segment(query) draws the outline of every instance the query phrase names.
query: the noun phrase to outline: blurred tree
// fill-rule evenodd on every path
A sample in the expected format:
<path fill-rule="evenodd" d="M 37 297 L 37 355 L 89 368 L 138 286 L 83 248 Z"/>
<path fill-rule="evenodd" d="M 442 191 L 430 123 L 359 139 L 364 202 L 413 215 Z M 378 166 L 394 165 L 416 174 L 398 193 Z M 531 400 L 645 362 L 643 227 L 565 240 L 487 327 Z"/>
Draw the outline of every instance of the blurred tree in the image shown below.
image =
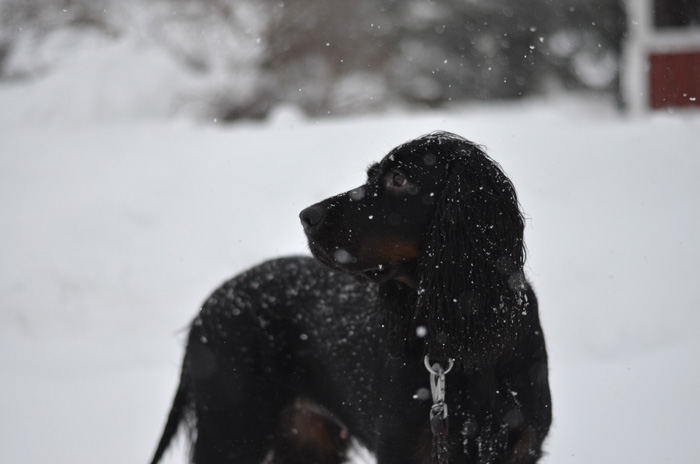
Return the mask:
<path fill-rule="evenodd" d="M 268 78 L 274 100 L 298 104 L 309 114 L 322 114 L 330 111 L 341 112 L 336 95 L 350 77 L 368 75 L 374 75 L 381 78 L 382 64 L 387 58 L 389 43 L 392 39 L 391 25 L 386 8 L 382 7 L 381 2 L 369 0 L 357 0 L 350 2 L 343 0 L 296 0 L 292 2 L 280 2 L 276 0 L 266 0 L 270 20 L 265 34 L 265 50 L 262 62 L 262 71 Z M 376 99 L 371 99 L 371 88 L 364 106 L 371 107 L 382 101 L 385 95 L 374 95 Z M 364 83 L 370 86 L 371 78 Z"/>
<path fill-rule="evenodd" d="M 437 107 L 451 102 L 521 97 L 545 92 L 554 87 L 619 93 L 619 66 L 621 45 L 626 29 L 622 0 L 354 0 L 127 0 L 0 0 L 0 77 L 12 74 L 2 67 L 3 58 L 11 54 L 26 37 L 42 37 L 61 28 L 91 28 L 115 37 L 135 32 L 157 43 L 203 81 L 198 93 L 207 115 L 227 119 L 263 117 L 277 104 L 294 104 L 313 116 L 371 110 L 396 102 Z"/>
<path fill-rule="evenodd" d="M 622 101 L 620 90 L 620 64 L 622 45 L 627 29 L 626 15 L 623 0 L 568 0 L 553 3 L 541 29 L 543 46 L 540 51 L 549 73 L 567 89 L 573 90 L 588 89 L 612 92 L 620 105 Z"/>
<path fill-rule="evenodd" d="M 501 0 L 433 3 L 415 0 L 403 4 L 402 20 L 399 30 L 399 46 L 393 55 L 392 79 L 401 95 L 408 100 L 426 103 L 435 106 L 451 101 L 467 99 L 509 98 L 518 97 L 531 93 L 535 89 L 534 75 L 536 71 L 534 49 L 537 20 L 526 12 L 535 6 L 536 0 L 523 7 L 520 2 Z"/>

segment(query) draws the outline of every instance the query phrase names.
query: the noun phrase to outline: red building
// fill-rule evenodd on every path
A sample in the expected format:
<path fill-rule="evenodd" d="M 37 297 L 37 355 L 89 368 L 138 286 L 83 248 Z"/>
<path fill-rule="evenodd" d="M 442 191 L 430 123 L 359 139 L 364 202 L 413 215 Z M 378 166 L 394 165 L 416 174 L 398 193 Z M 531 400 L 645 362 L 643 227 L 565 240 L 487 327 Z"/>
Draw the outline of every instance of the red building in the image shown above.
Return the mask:
<path fill-rule="evenodd" d="M 631 110 L 635 112 L 641 112 L 651 109 L 675 107 L 700 107 L 700 0 L 627 0 L 628 24 L 628 36 L 624 52 L 623 81 L 623 92 Z"/>

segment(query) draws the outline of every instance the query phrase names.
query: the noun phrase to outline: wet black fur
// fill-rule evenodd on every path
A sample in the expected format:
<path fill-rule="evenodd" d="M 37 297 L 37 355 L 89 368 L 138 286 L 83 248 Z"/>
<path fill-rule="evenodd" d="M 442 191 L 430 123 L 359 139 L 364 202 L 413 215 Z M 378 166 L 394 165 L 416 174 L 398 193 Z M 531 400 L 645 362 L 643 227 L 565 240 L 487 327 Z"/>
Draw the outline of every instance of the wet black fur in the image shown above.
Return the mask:
<path fill-rule="evenodd" d="M 179 388 L 153 463 L 159 460 L 182 422 L 187 423 L 192 441 L 192 462 L 200 464 L 273 462 L 335 464 L 343 461 L 348 441 L 346 432 L 375 453 L 379 464 L 431 463 L 429 376 L 423 365 L 424 355 L 443 363 L 453 358 L 457 365 L 447 376 L 446 399 L 449 410 L 449 454 L 451 463 L 536 463 L 551 421 L 546 352 L 535 296 L 524 276 L 523 221 L 513 186 L 497 164 L 477 146 L 457 135 L 439 132 L 400 145 L 369 170 L 367 184 L 307 208 L 300 215 L 315 260 L 301 257 L 272 260 L 226 282 L 206 301 L 191 327 Z"/>

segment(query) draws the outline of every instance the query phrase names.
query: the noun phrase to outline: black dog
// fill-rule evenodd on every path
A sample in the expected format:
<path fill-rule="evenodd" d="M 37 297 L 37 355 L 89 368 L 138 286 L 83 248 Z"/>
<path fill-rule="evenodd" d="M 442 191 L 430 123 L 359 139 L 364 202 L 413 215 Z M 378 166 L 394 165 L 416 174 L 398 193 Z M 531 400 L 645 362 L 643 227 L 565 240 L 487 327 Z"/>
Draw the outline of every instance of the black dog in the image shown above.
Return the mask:
<path fill-rule="evenodd" d="M 523 221 L 513 186 L 498 166 L 477 146 L 457 135 L 441 132 L 418 138 L 394 149 L 381 162 L 369 167 L 367 184 L 304 209 L 299 215 L 315 259 L 299 257 L 269 261 L 227 282 L 207 300 L 191 328 L 178 391 L 153 463 L 158 461 L 182 422 L 188 423 L 193 442 L 192 461 L 197 464 L 321 463 L 342 463 L 349 437 L 353 437 L 374 453 L 378 463 L 536 463 L 551 421 L 547 358 L 535 296 L 524 276 Z"/>

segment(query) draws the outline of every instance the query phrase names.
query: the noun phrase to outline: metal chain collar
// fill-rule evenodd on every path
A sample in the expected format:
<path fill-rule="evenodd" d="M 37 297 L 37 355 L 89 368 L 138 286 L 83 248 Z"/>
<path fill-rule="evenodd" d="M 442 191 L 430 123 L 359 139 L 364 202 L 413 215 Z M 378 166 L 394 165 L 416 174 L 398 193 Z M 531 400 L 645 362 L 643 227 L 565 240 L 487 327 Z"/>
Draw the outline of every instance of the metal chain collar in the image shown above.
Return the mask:
<path fill-rule="evenodd" d="M 454 359 L 448 359 L 448 366 L 445 370 L 440 363 L 431 364 L 427 355 L 424 357 L 424 364 L 430 375 L 430 383 L 433 402 L 430 412 L 430 424 L 433 437 L 433 450 L 432 448 L 433 461 L 438 464 L 447 464 L 447 442 L 446 438 L 448 429 L 448 410 L 445 401 L 445 375 L 450 372 L 454 364 Z"/>

